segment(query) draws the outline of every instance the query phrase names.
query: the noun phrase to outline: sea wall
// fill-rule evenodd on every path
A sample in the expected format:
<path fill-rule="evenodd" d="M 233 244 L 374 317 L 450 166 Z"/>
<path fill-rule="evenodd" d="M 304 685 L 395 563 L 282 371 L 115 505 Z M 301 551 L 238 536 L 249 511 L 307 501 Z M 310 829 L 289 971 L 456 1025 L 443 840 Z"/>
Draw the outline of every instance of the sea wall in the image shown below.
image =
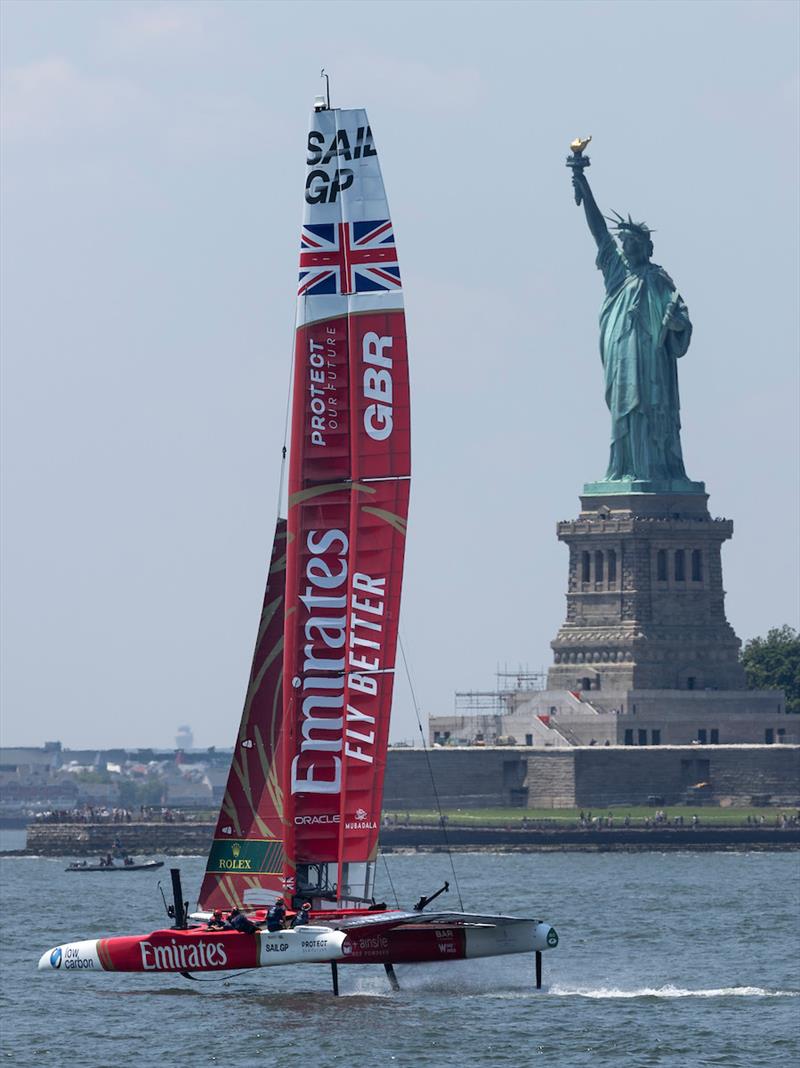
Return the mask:
<path fill-rule="evenodd" d="M 475 808 L 517 805 L 531 808 L 646 804 L 651 796 L 663 797 L 666 805 L 684 801 L 688 790 L 700 783 L 708 783 L 708 800 L 750 805 L 756 799 L 787 806 L 800 804 L 800 746 L 790 745 L 683 746 L 603 746 L 545 750 L 522 747 L 443 747 L 424 752 L 417 750 L 390 750 L 387 767 L 384 809 L 391 811 L 435 808 L 435 799 L 430 777 L 432 772 L 443 808 Z"/>
<path fill-rule="evenodd" d="M 618 827 L 612 829 L 568 827 L 561 828 L 477 827 L 446 826 L 446 838 L 439 827 L 394 827 L 382 829 L 380 839 L 382 852 L 408 849 L 439 852 L 449 849 L 455 851 L 547 852 L 552 851 L 591 852 L 749 850 L 782 851 L 800 849 L 800 827 L 777 828 L 773 826 L 730 827 L 702 826 L 695 827 L 690 824 L 683 827 L 630 828 Z"/>
<path fill-rule="evenodd" d="M 681 804 L 690 788 L 700 783 L 709 783 L 709 799 L 749 805 L 755 799 L 786 806 L 795 805 L 800 801 L 800 746 L 742 746 L 705 746 L 582 748 L 574 749 L 575 773 L 575 805 L 596 807 L 620 804 L 645 804 L 649 796 L 661 796 L 668 805 Z"/>
<path fill-rule="evenodd" d="M 210 848 L 214 827 L 213 823 L 186 822 L 76 823 L 33 823 L 28 826 L 27 851 L 39 855 L 68 856 L 100 856 L 111 851 L 116 839 L 124 851 L 134 855 L 143 853 L 186 854 L 206 854 Z"/>
<path fill-rule="evenodd" d="M 456 851 L 492 850 L 529 852 L 556 851 L 615 851 L 739 849 L 788 850 L 800 848 L 800 827 L 793 825 L 780 828 L 773 825 L 726 827 L 700 825 L 604 828 L 600 826 L 552 825 L 524 826 L 520 820 L 505 826 L 460 826 L 449 824 L 444 834 L 440 826 L 415 824 L 412 815 L 409 825 L 392 825 L 381 828 L 380 841 L 382 851 L 405 850 L 441 851 L 448 847 Z M 206 855 L 213 830 L 212 823 L 174 824 L 135 823 L 126 826 L 118 836 L 131 855 Z M 41 824 L 30 827 L 26 854 L 65 857 L 86 856 L 96 859 L 111 850 L 115 831 L 114 825 Z"/>
<path fill-rule="evenodd" d="M 521 804 L 527 767 L 516 750 L 505 748 L 473 748 L 421 750 L 397 749 L 389 751 L 385 778 L 384 811 L 406 809 L 432 809 L 436 807 L 435 790 L 443 808 L 471 807 L 476 808 L 504 806 L 512 803 L 512 797 Z"/>

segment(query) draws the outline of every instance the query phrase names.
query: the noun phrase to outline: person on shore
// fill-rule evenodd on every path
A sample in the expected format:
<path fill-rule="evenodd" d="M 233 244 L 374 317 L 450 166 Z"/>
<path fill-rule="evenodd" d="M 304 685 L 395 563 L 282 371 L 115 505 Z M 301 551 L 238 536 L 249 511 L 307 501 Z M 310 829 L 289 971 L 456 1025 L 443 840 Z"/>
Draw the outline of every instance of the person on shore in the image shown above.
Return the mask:
<path fill-rule="evenodd" d="M 310 918 L 311 904 L 308 902 L 304 902 L 301 908 L 292 919 L 291 926 L 293 928 L 309 924 Z"/>
<path fill-rule="evenodd" d="M 258 927 L 243 914 L 237 907 L 230 911 L 227 922 L 224 925 L 224 929 L 231 929 L 243 933 L 251 934 L 257 932 Z"/>
<path fill-rule="evenodd" d="M 266 924 L 268 932 L 275 932 L 284 929 L 286 920 L 286 906 L 283 898 L 278 898 L 273 906 L 267 912 Z"/>

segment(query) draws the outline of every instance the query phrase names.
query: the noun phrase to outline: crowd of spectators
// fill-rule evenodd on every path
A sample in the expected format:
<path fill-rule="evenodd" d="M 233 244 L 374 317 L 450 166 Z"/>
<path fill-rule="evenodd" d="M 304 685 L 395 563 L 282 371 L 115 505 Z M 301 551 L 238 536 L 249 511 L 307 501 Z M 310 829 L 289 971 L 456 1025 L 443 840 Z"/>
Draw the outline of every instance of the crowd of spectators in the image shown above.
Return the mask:
<path fill-rule="evenodd" d="M 716 819 L 703 820 L 701 814 L 681 812 L 670 814 L 660 807 L 650 815 L 635 815 L 606 812 L 599 814 L 583 810 L 571 819 L 565 815 L 556 815 L 556 809 L 552 817 L 536 818 L 521 816 L 518 820 L 500 822 L 488 816 L 486 826 L 503 827 L 507 830 L 570 830 L 577 829 L 591 831 L 610 829 L 653 830 L 660 829 L 693 830 L 703 826 L 710 828 L 760 827 L 766 829 L 784 829 L 800 827 L 800 811 L 771 810 L 764 814 L 742 816 L 738 819 L 730 818 L 722 822 Z M 481 820 L 470 815 L 469 810 L 464 810 L 460 815 L 468 818 L 460 822 L 457 815 L 453 820 L 446 814 L 436 817 L 429 813 L 414 815 L 410 813 L 385 813 L 381 822 L 384 828 L 439 825 L 443 826 L 458 825 L 481 826 Z"/>
<path fill-rule="evenodd" d="M 101 823 L 162 822 L 185 822 L 188 818 L 186 813 L 165 807 L 140 805 L 138 809 L 85 805 L 80 807 L 69 809 L 48 810 L 35 813 L 32 818 L 38 823 L 82 823 L 86 824 Z"/>
<path fill-rule="evenodd" d="M 627 814 L 620 820 L 612 815 L 594 815 L 590 812 L 580 811 L 578 825 L 581 829 L 592 830 L 617 827 L 632 828 L 638 826 L 648 830 L 664 828 L 680 829 L 687 828 L 696 829 L 701 826 L 701 818 L 695 812 L 689 817 L 681 813 L 671 815 L 659 808 L 652 816 L 633 818 Z M 764 813 L 757 816 L 748 815 L 740 821 L 740 826 L 784 829 L 800 825 L 800 808 L 796 813 L 778 812 L 768 817 Z M 707 821 L 707 826 L 723 826 L 716 821 Z M 731 822 L 726 826 L 736 826 Z"/>

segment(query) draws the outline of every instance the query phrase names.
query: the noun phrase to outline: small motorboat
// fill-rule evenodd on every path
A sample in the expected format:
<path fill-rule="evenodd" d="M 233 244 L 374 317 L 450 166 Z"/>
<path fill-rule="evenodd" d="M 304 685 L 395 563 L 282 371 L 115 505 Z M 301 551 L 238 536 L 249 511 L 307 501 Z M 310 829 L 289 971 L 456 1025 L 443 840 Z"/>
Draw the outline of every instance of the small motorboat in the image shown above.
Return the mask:
<path fill-rule="evenodd" d="M 112 862 L 111 864 L 101 863 L 73 862 L 64 870 L 68 872 L 124 872 L 154 870 L 163 867 L 164 861 L 149 861 L 138 863 L 120 863 Z"/>

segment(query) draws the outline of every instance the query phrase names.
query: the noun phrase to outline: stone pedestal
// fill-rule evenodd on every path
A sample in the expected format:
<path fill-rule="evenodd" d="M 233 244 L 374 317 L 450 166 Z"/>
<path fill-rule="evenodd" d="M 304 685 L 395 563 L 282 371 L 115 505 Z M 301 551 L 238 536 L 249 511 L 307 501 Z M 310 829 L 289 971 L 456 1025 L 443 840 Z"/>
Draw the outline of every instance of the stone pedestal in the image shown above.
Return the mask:
<path fill-rule="evenodd" d="M 591 701 L 603 704 L 602 693 L 621 694 L 630 690 L 742 690 L 746 685 L 739 659 L 740 641 L 725 618 L 720 545 L 732 536 L 733 521 L 710 517 L 703 483 L 688 483 L 689 492 L 593 492 L 604 483 L 587 484 L 579 518 L 558 523 L 558 538 L 568 545 L 570 553 L 566 619 L 552 644 L 554 663 L 548 673 L 548 690 L 601 691 Z"/>

